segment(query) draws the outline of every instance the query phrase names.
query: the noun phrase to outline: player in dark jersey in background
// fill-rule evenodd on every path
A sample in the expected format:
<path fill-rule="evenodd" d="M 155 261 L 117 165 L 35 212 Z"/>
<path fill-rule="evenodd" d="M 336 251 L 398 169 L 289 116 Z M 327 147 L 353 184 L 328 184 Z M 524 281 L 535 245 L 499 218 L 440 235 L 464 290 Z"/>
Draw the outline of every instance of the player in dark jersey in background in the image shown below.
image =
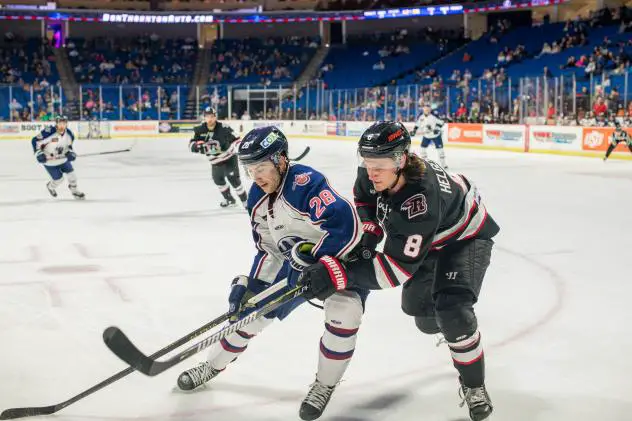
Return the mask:
<path fill-rule="evenodd" d="M 362 220 L 365 234 L 361 247 L 343 261 L 327 255 L 303 271 L 301 282 L 310 287 L 306 297 L 325 299 L 333 292 L 351 287 L 379 289 L 403 285 L 402 306 L 404 312 L 414 317 L 418 329 L 427 334 L 442 333 L 448 343 L 455 367 L 458 371 L 464 401 L 468 404 L 471 420 L 478 421 L 488 418 L 493 409 L 484 382 L 484 354 L 473 306 L 478 298 L 493 246 L 492 239 L 500 229 L 488 213 L 474 185 L 464 176 L 447 174 L 441 166 L 410 153 L 411 136 L 401 123 L 377 122 L 364 132 L 359 143 L 360 166 L 354 189 L 356 205 Z M 384 234 L 386 238 L 382 253 L 374 250 Z"/>
<path fill-rule="evenodd" d="M 194 128 L 194 135 L 189 144 L 190 152 L 205 154 L 211 163 L 213 180 L 218 187 L 223 197 L 220 207 L 234 206 L 236 203 L 226 179 L 233 187 L 244 207 L 246 208 L 247 194 L 241 182 L 237 158 L 235 154 L 239 143 L 239 138 L 230 127 L 218 122 L 215 110 L 211 107 L 207 107 L 204 111 L 204 123 Z"/>
<path fill-rule="evenodd" d="M 615 121 L 615 131 L 610 138 L 610 144 L 603 159 L 604 163 L 609 157 L 612 152 L 617 146 L 619 143 L 624 142 L 626 143 L 631 153 L 632 153 L 632 137 L 623 129 L 618 121 Z"/>

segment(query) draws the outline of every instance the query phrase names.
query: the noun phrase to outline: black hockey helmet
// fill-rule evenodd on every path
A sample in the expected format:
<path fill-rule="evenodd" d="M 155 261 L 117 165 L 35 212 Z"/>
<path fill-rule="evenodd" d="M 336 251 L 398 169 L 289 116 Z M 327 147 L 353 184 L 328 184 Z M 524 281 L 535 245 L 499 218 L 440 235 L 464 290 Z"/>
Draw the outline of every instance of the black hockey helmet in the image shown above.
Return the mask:
<path fill-rule="evenodd" d="M 370 126 L 362 135 L 359 141 L 358 150 L 360 157 L 365 158 L 397 158 L 409 151 L 411 143 L 411 138 L 409 133 L 402 123 L 393 121 L 378 121 Z"/>
<path fill-rule="evenodd" d="M 216 111 L 213 107 L 209 106 L 208 106 L 204 108 L 203 113 L 204 116 L 209 115 L 216 115 Z"/>
<path fill-rule="evenodd" d="M 283 155 L 287 156 L 288 150 L 288 141 L 285 135 L 275 126 L 266 126 L 253 129 L 245 135 L 238 148 L 238 158 L 241 164 L 246 165 L 255 164 L 266 160 L 270 160 L 276 165 L 278 165 L 280 156 Z"/>
<path fill-rule="evenodd" d="M 66 124 L 69 120 L 67 116 L 65 115 L 57 115 L 55 119 L 55 122 L 56 124 L 60 122 L 66 122 Z"/>

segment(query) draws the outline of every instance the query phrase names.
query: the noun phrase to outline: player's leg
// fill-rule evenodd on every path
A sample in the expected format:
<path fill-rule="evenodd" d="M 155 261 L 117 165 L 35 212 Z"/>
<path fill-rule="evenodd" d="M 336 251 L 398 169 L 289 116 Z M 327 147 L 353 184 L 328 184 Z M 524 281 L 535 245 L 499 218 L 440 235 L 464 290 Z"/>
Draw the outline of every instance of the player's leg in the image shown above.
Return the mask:
<path fill-rule="evenodd" d="M 444 148 L 443 141 L 441 136 L 439 136 L 435 138 L 434 137 L 433 142 L 436 148 L 439 158 L 442 167 L 446 169 L 448 168 L 446 161 L 445 153 Z"/>
<path fill-rule="evenodd" d="M 603 159 L 605 161 L 607 160 L 614 149 L 616 148 L 617 144 L 618 143 L 610 143 L 610 144 Z M 632 148 L 631 146 L 631 150 L 632 152 Z"/>
<path fill-rule="evenodd" d="M 325 318 L 325 331 L 321 337 L 318 367 L 316 378 L 301 405 L 299 413 L 300 418 L 304 420 L 314 420 L 320 417 L 325 409 L 337 385 L 342 378 L 350 362 L 355 349 L 356 340 L 364 309 L 364 303 L 368 294 L 367 290 L 347 290 L 333 294 L 324 302 Z"/>
<path fill-rule="evenodd" d="M 85 199 L 85 194 L 77 189 L 77 177 L 72 166 L 71 162 L 66 162 L 59 167 L 61 171 L 66 174 L 69 183 L 68 187 L 72 194 L 76 199 Z"/>
<path fill-rule="evenodd" d="M 459 371 L 464 400 L 468 404 L 471 420 L 478 421 L 488 418 L 493 408 L 485 387 L 485 369 L 483 347 L 476 317 L 473 306 L 478 298 L 486 270 L 489 265 L 493 241 L 474 239 L 461 244 L 457 243 L 442 250 L 438 263 L 433 293 L 438 324 L 449 346 L 455 368 Z"/>
<path fill-rule="evenodd" d="M 48 166 L 44 165 L 44 167 L 48 173 L 51 179 L 46 186 L 49 193 L 52 197 L 57 197 L 56 189 L 62 183 L 63 179 L 63 174 L 59 166 Z"/>
<path fill-rule="evenodd" d="M 212 169 L 212 177 L 214 182 L 220 191 L 223 197 L 223 201 L 219 203 L 221 207 L 226 207 L 234 205 L 236 203 L 230 191 L 230 188 L 226 181 L 226 167 L 221 163 L 219 164 L 211 165 Z"/>
<path fill-rule="evenodd" d="M 627 144 L 629 150 L 632 154 L 632 142 L 631 142 Z"/>
<path fill-rule="evenodd" d="M 432 289 L 434 282 L 437 259 L 437 252 L 430 252 L 419 269 L 413 274 L 413 278 L 404 284 L 402 291 L 402 301 L 401 306 L 404 313 L 414 317 L 417 328 L 423 333 L 433 335 L 441 332 L 436 319 Z"/>
<path fill-rule="evenodd" d="M 428 155 L 427 150 L 431 142 L 431 139 L 424 137 L 422 139 L 420 152 L 421 154 L 421 158 L 426 159 Z"/>
<path fill-rule="evenodd" d="M 247 203 L 247 194 L 242 184 L 239 171 L 239 167 L 237 157 L 238 156 L 234 156 L 227 161 L 226 162 L 226 166 L 227 178 L 237 194 L 245 209 Z"/>

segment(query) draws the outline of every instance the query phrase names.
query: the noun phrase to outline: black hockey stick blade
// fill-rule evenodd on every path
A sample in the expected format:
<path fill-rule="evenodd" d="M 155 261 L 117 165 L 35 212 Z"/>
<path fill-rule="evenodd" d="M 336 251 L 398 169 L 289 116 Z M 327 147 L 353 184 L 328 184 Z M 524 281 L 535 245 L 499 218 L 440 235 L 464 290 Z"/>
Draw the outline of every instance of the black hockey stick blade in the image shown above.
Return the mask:
<path fill-rule="evenodd" d="M 299 155 L 297 157 L 289 159 L 292 161 L 299 161 L 303 159 L 310 151 L 311 150 L 310 146 L 307 146 L 303 152 Z"/>
<path fill-rule="evenodd" d="M 12 408 L 3 411 L 0 415 L 0 420 L 7 420 L 20 418 L 33 416 L 50 415 L 54 413 L 58 410 L 56 405 L 50 405 L 52 406 L 38 407 Z"/>
<path fill-rule="evenodd" d="M 125 362 L 136 369 L 144 373 L 146 371 L 150 368 L 152 361 L 139 350 L 119 328 L 112 326 L 105 329 L 103 333 L 103 340 L 107 347 L 116 355 Z"/>
<path fill-rule="evenodd" d="M 37 407 L 9 408 L 0 413 L 0 420 L 7 420 L 33 416 L 50 415 L 55 413 L 123 378 L 137 370 L 134 367 L 130 366 L 84 391 L 74 396 L 67 400 L 54 405 Z M 205 333 L 228 320 L 230 316 L 227 312 L 183 337 L 175 341 L 151 355 L 151 358 L 159 358 L 171 352 L 190 341 L 196 337 Z"/>
<path fill-rule="evenodd" d="M 168 359 L 164 361 L 157 361 L 155 358 L 146 356 L 139 351 L 119 329 L 113 327 L 107 328 L 103 335 L 107 346 L 121 359 L 134 367 L 139 371 L 149 376 L 155 376 L 161 373 L 203 350 L 222 339 L 281 306 L 291 300 L 300 296 L 306 291 L 307 287 L 303 286 L 296 286 L 278 297 L 272 300 L 262 307 L 236 322 L 229 325 L 212 335 Z"/>

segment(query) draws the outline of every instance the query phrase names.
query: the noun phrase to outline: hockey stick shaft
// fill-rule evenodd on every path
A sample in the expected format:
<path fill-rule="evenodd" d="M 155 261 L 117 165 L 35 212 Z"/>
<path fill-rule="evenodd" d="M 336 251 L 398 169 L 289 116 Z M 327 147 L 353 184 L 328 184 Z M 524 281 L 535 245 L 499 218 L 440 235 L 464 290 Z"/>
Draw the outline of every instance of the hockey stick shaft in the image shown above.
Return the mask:
<path fill-rule="evenodd" d="M 71 398 L 63 402 L 53 405 L 38 407 L 32 407 L 10 408 L 3 411 L 0 415 L 0 420 L 7 420 L 32 416 L 47 415 L 51 415 L 121 379 L 137 370 L 133 367 L 129 367 L 112 376 Z M 151 355 L 151 358 L 159 358 L 183 345 L 196 337 L 225 322 L 230 317 L 230 313 L 225 313 L 212 321 L 186 335 Z M 279 289 L 287 285 L 286 281 L 281 281 L 249 300 L 247 304 L 255 304 L 268 297 L 269 294 L 273 287 Z"/>
<path fill-rule="evenodd" d="M 128 148 L 124 149 L 118 150 L 99 152 L 89 153 L 79 155 L 79 157 L 97 156 L 102 155 L 115 154 L 119 153 L 130 152 L 132 148 Z"/>
<path fill-rule="evenodd" d="M 149 376 L 155 376 L 178 364 L 182 361 L 196 354 L 247 325 L 273 311 L 293 299 L 300 297 L 306 290 L 306 286 L 296 286 L 283 294 L 277 298 L 272 300 L 261 308 L 251 313 L 244 318 L 226 327 L 205 339 L 195 344 L 165 361 L 161 362 L 156 360 L 153 356 L 147 357 L 133 344 L 121 330 L 115 327 L 109 327 L 104 332 L 104 341 L 110 350 L 116 355 L 124 361 L 133 366 L 139 371 Z"/>
<path fill-rule="evenodd" d="M 292 158 L 289 160 L 294 161 L 299 161 L 301 160 L 310 152 L 311 148 L 310 146 L 307 146 L 301 154 L 296 157 L 292 159 Z"/>

